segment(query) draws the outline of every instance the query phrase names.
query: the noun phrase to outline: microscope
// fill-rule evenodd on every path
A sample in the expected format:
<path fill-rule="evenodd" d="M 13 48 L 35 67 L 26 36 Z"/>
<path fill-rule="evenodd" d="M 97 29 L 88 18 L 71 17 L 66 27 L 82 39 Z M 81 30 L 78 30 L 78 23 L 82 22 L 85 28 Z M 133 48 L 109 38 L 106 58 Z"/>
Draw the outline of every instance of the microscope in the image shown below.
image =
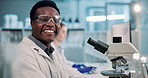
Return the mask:
<path fill-rule="evenodd" d="M 127 42 L 123 42 L 122 44 L 121 39 L 120 37 L 117 37 L 113 39 L 113 43 L 110 43 L 109 45 L 99 40 L 97 41 L 92 40 L 94 39 L 89 38 L 87 42 L 87 43 L 91 45 L 97 50 L 102 53 L 107 55 L 109 59 L 112 63 L 112 66 L 113 70 L 106 70 L 101 72 L 102 75 L 105 76 L 109 76 L 109 78 L 145 78 L 142 74 L 141 66 L 142 68 L 139 58 L 140 58 L 140 54 L 138 50 L 131 44 L 133 43 Z"/>

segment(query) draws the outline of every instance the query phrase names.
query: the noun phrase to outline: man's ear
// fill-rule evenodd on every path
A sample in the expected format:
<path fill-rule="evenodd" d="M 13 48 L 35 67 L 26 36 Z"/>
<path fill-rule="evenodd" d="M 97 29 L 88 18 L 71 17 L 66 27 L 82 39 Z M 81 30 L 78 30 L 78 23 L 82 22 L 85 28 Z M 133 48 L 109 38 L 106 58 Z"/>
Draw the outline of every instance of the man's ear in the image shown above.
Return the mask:
<path fill-rule="evenodd" d="M 33 21 L 30 21 L 30 25 L 33 25 L 34 24 Z"/>
<path fill-rule="evenodd" d="M 32 22 L 31 20 L 30 24 L 33 29 L 34 24 L 33 20 Z"/>

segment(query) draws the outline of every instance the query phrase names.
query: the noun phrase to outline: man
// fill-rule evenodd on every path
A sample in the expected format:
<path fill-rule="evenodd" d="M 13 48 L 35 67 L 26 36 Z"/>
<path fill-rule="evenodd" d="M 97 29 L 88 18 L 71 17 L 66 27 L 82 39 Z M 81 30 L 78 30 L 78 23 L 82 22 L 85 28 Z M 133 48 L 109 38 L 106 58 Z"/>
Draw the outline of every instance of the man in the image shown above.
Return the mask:
<path fill-rule="evenodd" d="M 20 76 L 17 78 L 82 78 L 86 77 L 80 74 L 69 70 L 69 67 L 64 65 L 61 61 L 59 57 L 55 55 L 54 49 L 51 45 L 51 43 L 58 34 L 58 33 L 60 30 L 60 12 L 54 1 L 48 0 L 44 1 L 40 1 L 36 3 L 33 7 L 30 12 L 30 16 L 32 29 L 32 36 L 31 34 L 28 38 L 26 37 L 20 42 L 19 47 L 19 52 L 18 56 L 16 60 L 16 65 L 18 65 L 18 73 L 16 73 Z"/>

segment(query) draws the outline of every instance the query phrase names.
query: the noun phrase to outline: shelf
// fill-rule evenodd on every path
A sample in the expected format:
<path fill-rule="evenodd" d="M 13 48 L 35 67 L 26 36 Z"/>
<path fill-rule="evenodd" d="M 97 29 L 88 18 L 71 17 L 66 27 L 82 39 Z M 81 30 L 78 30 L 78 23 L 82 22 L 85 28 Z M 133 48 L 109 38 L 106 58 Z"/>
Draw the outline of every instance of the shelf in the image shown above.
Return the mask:
<path fill-rule="evenodd" d="M 22 31 L 22 29 L 17 29 L 5 28 L 0 29 L 3 31 Z"/>
<path fill-rule="evenodd" d="M 28 29 L 16 28 L 1 28 L 0 31 L 0 43 L 16 43 L 20 42 L 23 38 L 23 37 L 27 37 L 32 33 L 32 29 Z"/>
<path fill-rule="evenodd" d="M 32 29 L 23 29 L 26 31 L 32 31 Z"/>
<path fill-rule="evenodd" d="M 21 30 L 28 31 L 32 31 L 32 29 L 26 29 L 16 28 L 18 29 L 14 28 L 16 29 L 10 28 L 3 28 L 0 30 L 5 31 L 23 31 Z"/>
<path fill-rule="evenodd" d="M 84 28 L 70 28 L 72 29 L 68 29 L 68 31 L 84 31 Z"/>

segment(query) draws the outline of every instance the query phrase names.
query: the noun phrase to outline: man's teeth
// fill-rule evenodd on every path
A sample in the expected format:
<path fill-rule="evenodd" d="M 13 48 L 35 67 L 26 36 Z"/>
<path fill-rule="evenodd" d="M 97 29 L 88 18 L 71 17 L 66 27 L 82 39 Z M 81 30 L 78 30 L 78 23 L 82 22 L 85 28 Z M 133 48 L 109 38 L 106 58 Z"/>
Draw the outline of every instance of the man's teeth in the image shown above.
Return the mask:
<path fill-rule="evenodd" d="M 55 32 L 51 30 L 50 30 L 46 30 L 43 32 Z"/>

